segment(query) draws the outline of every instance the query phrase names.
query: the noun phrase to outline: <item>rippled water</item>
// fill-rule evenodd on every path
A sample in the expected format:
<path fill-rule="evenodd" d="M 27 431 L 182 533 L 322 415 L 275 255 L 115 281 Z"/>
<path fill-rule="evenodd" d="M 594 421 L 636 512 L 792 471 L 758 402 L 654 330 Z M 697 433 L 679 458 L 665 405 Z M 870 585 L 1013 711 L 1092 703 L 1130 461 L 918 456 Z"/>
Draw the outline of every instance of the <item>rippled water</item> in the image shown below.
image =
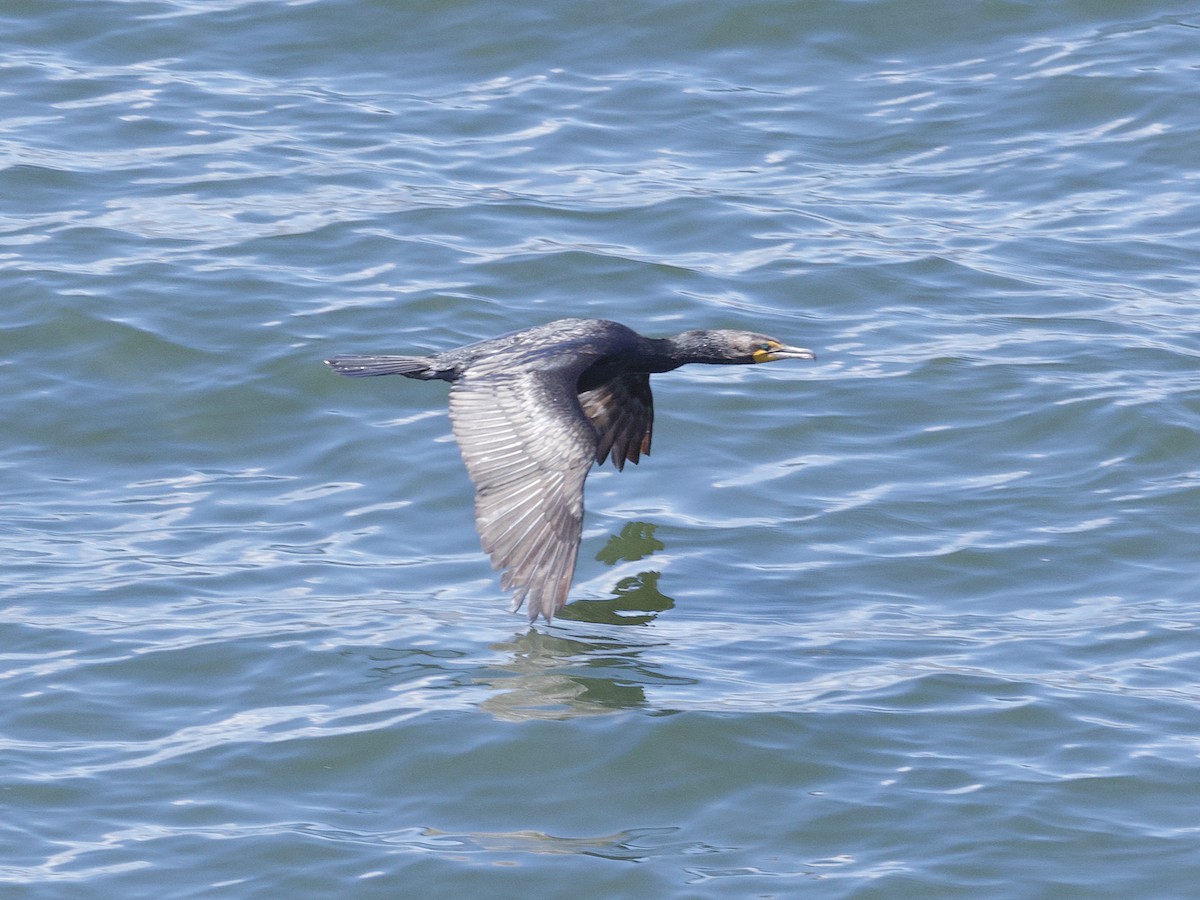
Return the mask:
<path fill-rule="evenodd" d="M 1200 875 L 1200 649 L 1200 386 L 1199 15 L 1160 3 L 875 2 L 578 4 L 78 1 L 0 8 L 6 50 L 0 63 L 0 374 L 3 378 L 0 773 L 0 894 L 16 897 L 540 896 L 1187 897 Z M 450 437 L 443 384 L 335 379 L 319 362 L 333 352 L 410 352 L 448 347 L 566 315 L 611 316 L 652 335 L 696 327 L 750 327 L 819 351 L 820 361 L 733 370 L 693 368 L 657 378 L 655 456 L 628 472 L 594 471 L 574 603 L 550 627 L 511 616 L 471 525 L 471 489 Z"/>

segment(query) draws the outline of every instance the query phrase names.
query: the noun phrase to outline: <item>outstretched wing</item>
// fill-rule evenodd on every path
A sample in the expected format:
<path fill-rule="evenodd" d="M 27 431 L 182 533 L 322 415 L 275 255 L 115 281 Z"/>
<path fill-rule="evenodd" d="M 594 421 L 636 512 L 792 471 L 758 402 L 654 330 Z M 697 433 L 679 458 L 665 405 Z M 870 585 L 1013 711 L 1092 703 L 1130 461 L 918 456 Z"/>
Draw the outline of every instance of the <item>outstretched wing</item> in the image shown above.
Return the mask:
<path fill-rule="evenodd" d="M 502 587 L 512 591 L 514 612 L 527 600 L 530 621 L 542 614 L 548 621 L 566 602 L 580 544 L 584 482 L 596 452 L 597 436 L 576 399 L 574 380 L 555 370 L 467 375 L 453 383 L 450 394 L 450 413 L 455 437 L 476 490 L 475 507 L 477 530 L 495 568 L 502 571 Z"/>
<path fill-rule="evenodd" d="M 626 460 L 638 463 L 641 455 L 650 453 L 653 419 L 653 401 L 648 374 L 636 373 L 615 378 L 597 388 L 579 394 L 579 402 L 599 436 L 596 451 L 596 462 L 601 465 L 610 454 L 613 464 L 621 471 Z"/>

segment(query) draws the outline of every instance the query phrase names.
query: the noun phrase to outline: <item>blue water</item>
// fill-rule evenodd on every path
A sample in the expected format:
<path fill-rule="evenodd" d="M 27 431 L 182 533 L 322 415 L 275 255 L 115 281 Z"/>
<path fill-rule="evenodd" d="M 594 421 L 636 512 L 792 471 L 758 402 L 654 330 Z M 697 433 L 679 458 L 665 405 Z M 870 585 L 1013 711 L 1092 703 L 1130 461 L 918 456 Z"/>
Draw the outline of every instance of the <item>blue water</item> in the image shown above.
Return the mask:
<path fill-rule="evenodd" d="M 0 447 L 0 894 L 6 897 L 1186 897 L 1200 878 L 1200 326 L 1200 16 L 1183 4 L 940 2 L 405 4 L 360 0 L 67 0 L 0 6 L 0 406 L 6 439 Z M 320 362 L 334 352 L 427 352 L 578 314 L 614 318 L 654 336 L 694 327 L 747 327 L 818 351 L 819 361 L 656 375 L 655 454 L 637 467 L 593 471 L 573 602 L 551 626 L 512 615 L 473 530 L 471 487 L 450 435 L 444 384 L 335 378 Z"/>

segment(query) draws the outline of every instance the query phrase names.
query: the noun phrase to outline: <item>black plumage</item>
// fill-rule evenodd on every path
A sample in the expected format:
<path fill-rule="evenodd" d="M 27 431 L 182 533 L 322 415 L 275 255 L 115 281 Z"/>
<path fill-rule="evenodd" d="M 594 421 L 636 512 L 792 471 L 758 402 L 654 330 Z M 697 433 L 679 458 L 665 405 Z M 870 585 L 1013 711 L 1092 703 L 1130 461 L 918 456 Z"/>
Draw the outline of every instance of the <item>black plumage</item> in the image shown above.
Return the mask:
<path fill-rule="evenodd" d="M 584 482 L 590 466 L 609 458 L 618 469 L 650 452 L 654 405 L 648 376 L 690 363 L 745 364 L 816 357 L 809 349 L 790 347 L 763 335 L 733 330 L 698 330 L 663 339 L 647 338 L 616 322 L 594 319 L 564 319 L 429 356 L 336 356 L 326 361 L 336 373 L 354 377 L 399 374 L 415 379 L 450 381 L 450 415 L 454 434 L 476 490 L 475 517 L 482 544 L 502 576 L 502 587 L 512 592 L 512 611 L 526 603 L 530 621 L 542 614 L 548 621 L 566 602 L 580 544 Z"/>

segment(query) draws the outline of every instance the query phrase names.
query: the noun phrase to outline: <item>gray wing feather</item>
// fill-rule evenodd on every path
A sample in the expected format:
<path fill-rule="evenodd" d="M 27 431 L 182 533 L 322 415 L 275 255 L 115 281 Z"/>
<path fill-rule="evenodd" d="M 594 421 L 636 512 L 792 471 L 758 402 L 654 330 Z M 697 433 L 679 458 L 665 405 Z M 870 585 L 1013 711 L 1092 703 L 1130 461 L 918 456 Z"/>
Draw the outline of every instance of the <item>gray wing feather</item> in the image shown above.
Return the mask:
<path fill-rule="evenodd" d="M 576 562 L 582 527 L 584 481 L 596 453 L 597 435 L 579 405 L 572 382 L 557 372 L 523 372 L 473 377 L 469 374 L 451 385 L 450 412 L 455 437 L 476 490 L 475 505 L 476 523 L 484 549 L 502 575 L 502 587 L 512 591 L 514 612 L 525 602 L 531 621 L 541 614 L 548 620 L 565 604 Z"/>

